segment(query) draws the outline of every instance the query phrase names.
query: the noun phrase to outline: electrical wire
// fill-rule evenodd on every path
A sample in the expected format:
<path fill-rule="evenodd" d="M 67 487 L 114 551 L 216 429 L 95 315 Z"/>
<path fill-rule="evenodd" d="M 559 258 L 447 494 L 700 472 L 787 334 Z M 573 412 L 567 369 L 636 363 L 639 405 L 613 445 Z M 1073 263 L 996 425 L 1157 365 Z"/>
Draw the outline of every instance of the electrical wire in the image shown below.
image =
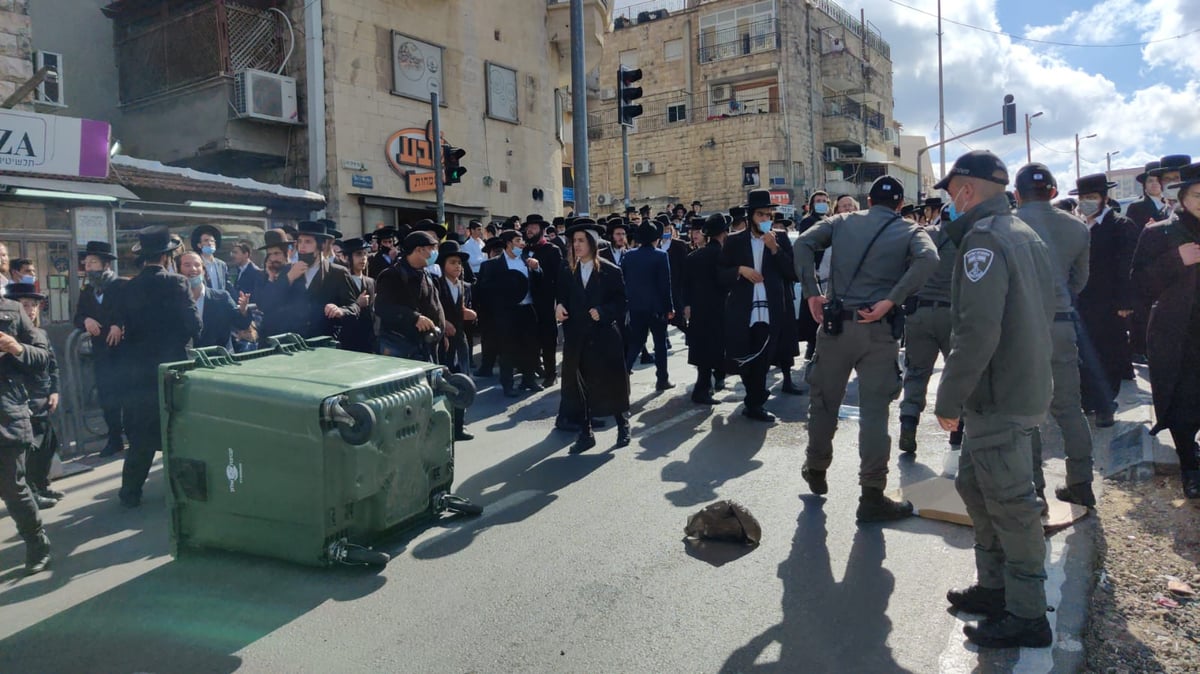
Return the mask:
<path fill-rule="evenodd" d="M 278 13 L 284 19 L 289 31 L 289 47 L 279 67 L 277 74 L 282 74 L 293 53 L 295 45 L 295 32 L 292 23 L 287 15 L 276 7 L 272 7 L 267 10 Z"/>
<path fill-rule="evenodd" d="M 1053 148 L 1046 145 L 1035 136 L 1030 135 L 1030 138 L 1036 143 L 1043 148 L 1052 152 L 1062 154 L 1073 155 L 1075 151 L 1064 151 Z"/>
<path fill-rule="evenodd" d="M 1141 47 L 1157 43 L 1181 39 L 1199 33 L 1200 29 L 1196 29 L 1173 36 L 1158 39 L 1139 42 L 1100 44 L 1073 43 L 1038 39 L 1025 37 L 1006 32 L 982 27 L 941 17 L 941 21 L 963 27 L 992 34 L 1005 36 L 1014 40 L 1056 46 L 1080 48 L 1120 48 Z M 888 0 L 893 4 L 937 19 L 937 14 L 893 0 Z"/>

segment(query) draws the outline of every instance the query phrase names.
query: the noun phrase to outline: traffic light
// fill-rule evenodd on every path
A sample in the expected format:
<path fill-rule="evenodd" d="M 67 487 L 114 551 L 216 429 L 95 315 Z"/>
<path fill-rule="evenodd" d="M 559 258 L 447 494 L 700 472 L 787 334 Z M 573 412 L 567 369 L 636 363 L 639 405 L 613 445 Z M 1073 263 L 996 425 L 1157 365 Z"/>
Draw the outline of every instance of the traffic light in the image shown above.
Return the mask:
<path fill-rule="evenodd" d="M 1007 135 L 1016 133 L 1016 107 L 1013 95 L 1009 94 L 1005 96 L 1002 108 L 1003 134 Z"/>
<path fill-rule="evenodd" d="M 630 86 L 634 83 L 642 79 L 642 69 L 632 69 L 621 66 L 618 72 L 618 111 L 620 124 L 626 126 L 632 126 L 635 118 L 643 113 L 643 107 L 633 102 L 642 97 L 642 88 Z"/>
<path fill-rule="evenodd" d="M 442 145 L 443 161 L 444 185 L 451 185 L 461 182 L 461 178 L 468 170 L 460 165 L 460 161 L 466 154 L 465 150 L 447 145 Z"/>

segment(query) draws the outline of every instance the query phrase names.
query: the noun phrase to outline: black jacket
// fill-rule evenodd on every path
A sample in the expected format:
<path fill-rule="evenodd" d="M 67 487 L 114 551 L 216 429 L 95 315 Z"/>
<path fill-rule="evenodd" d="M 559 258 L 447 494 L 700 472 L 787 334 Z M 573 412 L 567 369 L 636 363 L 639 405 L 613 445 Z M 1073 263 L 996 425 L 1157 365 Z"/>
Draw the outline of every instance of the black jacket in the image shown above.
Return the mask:
<path fill-rule="evenodd" d="M 196 348 L 216 346 L 232 347 L 231 338 L 232 331 L 248 329 L 252 319 L 249 313 L 245 315 L 238 311 L 237 304 L 228 292 L 205 287 L 201 335 L 193 342 Z"/>
<path fill-rule="evenodd" d="M 123 362 L 127 363 L 131 384 L 147 396 L 150 389 L 157 390 L 157 368 L 159 364 L 186 360 L 186 347 L 190 341 L 199 337 L 202 329 L 201 319 L 183 276 L 168 272 L 159 265 L 147 265 L 124 286 L 121 305 L 124 321 L 124 345 Z"/>
<path fill-rule="evenodd" d="M 635 250 L 629 251 L 623 256 L 621 267 L 629 294 L 628 309 L 630 313 L 647 314 L 665 317 L 675 311 L 674 300 L 675 296 L 668 252 L 649 245 L 642 245 Z"/>
<path fill-rule="evenodd" d="M 53 348 L 49 346 L 49 339 L 44 330 L 34 327 L 33 329 L 38 338 L 47 344 L 49 358 L 46 368 L 31 374 L 27 377 L 27 384 L 31 414 L 36 417 L 43 417 L 49 415 L 49 395 L 59 393 L 59 369 Z"/>
<path fill-rule="evenodd" d="M 419 343 L 419 333 L 415 325 L 418 315 L 426 316 L 438 327 L 444 329 L 445 319 L 434 279 L 423 269 L 415 269 L 409 265 L 406 259 L 402 258 L 398 262 L 384 270 L 376 281 L 376 292 L 374 309 L 378 326 L 377 337 L 398 337 L 410 342 Z"/>
<path fill-rule="evenodd" d="M 1130 272 L 1139 232 L 1137 226 L 1127 218 L 1109 210 L 1101 221 L 1092 226 L 1090 232 L 1089 282 L 1079 294 L 1077 305 L 1080 311 L 1113 314 L 1118 310 L 1133 309 L 1136 305 L 1136 294 L 1130 279 Z"/>
<path fill-rule="evenodd" d="M 228 280 L 229 293 L 236 303 L 239 293 L 243 292 L 249 295 L 253 296 L 255 290 L 262 284 L 266 282 L 266 273 L 251 261 L 239 274 L 236 268 L 230 268 Z"/>
<path fill-rule="evenodd" d="M 740 266 L 754 267 L 751 231 L 747 229 L 728 236 L 722 249 L 721 266 L 725 273 L 734 275 L 734 281 L 725 303 L 725 341 L 726 353 L 729 359 L 741 359 L 752 355 L 760 350 L 762 344 L 751 344 L 749 337 L 754 284 L 737 275 Z M 787 298 L 786 286 L 798 282 L 793 263 L 791 248 L 779 239 L 787 239 L 786 232 L 773 232 L 764 236 L 775 236 L 779 251 L 773 254 L 764 246 L 762 267 L 761 271 L 768 301 L 771 345 L 779 340 L 786 316 L 794 310 Z"/>
<path fill-rule="evenodd" d="M 724 336 L 724 309 L 726 297 L 736 277 L 736 269 L 722 268 L 720 264 L 722 245 L 716 241 L 710 241 L 706 246 L 691 253 L 686 259 L 684 268 L 682 293 L 684 306 L 690 308 L 689 330 L 687 334 L 688 354 L 688 363 L 695 366 L 715 368 L 723 368 L 725 359 Z"/>
<path fill-rule="evenodd" d="M 1170 209 L 1166 207 L 1160 210 L 1153 201 L 1148 196 L 1144 196 L 1141 200 L 1130 204 L 1127 209 L 1125 215 L 1140 230 L 1152 223 L 1167 219 L 1170 215 Z"/>
<path fill-rule="evenodd" d="M 361 294 L 363 290 L 367 293 L 369 302 L 367 307 L 359 307 L 359 315 L 352 319 L 344 320 L 339 340 L 342 349 L 363 353 L 376 353 L 374 302 L 377 294 L 377 281 L 364 275 L 362 291 L 355 284 L 355 290 Z M 350 283 L 355 283 L 353 275 Z"/>
<path fill-rule="evenodd" d="M 27 385 L 29 378 L 41 376 L 49 364 L 50 348 L 43 332 L 36 330 L 18 302 L 14 300 L 0 299 L 0 331 L 13 336 L 25 347 L 20 356 L 0 355 L 0 446 L 9 447 L 19 446 L 23 448 L 33 441 L 31 425 L 28 420 L 31 415 Z"/>
<path fill-rule="evenodd" d="M 287 332 L 296 333 L 305 338 L 324 336 L 336 337 L 341 326 L 360 313 L 356 303 L 357 293 L 345 268 L 325 260 L 321 264 L 309 287 L 305 288 L 305 278 L 303 274 L 291 283 L 287 275 L 290 265 L 284 267 L 275 281 L 266 285 L 261 291 L 260 307 L 264 314 L 264 337 Z M 342 309 L 345 314 L 341 319 L 326 319 L 325 308 L 329 303 Z"/>
<path fill-rule="evenodd" d="M 463 317 L 463 310 L 468 308 L 473 309 L 473 285 L 461 279 L 461 290 L 457 302 L 453 299 L 448 281 L 443 275 L 437 278 L 437 288 L 440 301 L 442 306 L 445 322 L 453 325 L 458 333 L 462 335 L 466 322 Z"/>
<path fill-rule="evenodd" d="M 394 256 L 389 259 L 385 257 L 383 252 L 378 252 L 369 256 L 368 260 L 367 275 L 373 279 L 378 279 L 382 272 L 394 264 L 396 260 Z M 398 252 L 394 255 L 400 255 Z"/>
<path fill-rule="evenodd" d="M 97 321 L 101 327 L 100 336 L 91 337 L 93 357 L 100 358 L 115 356 L 121 349 L 120 345 L 110 348 L 106 341 L 111 325 L 122 325 L 120 305 L 122 290 L 129 280 L 117 277 L 112 280 L 106 285 L 102 301 L 97 298 L 94 288 L 89 283 L 81 289 L 73 318 L 73 324 L 77 329 L 86 331 L 85 319 L 90 318 Z"/>
<path fill-rule="evenodd" d="M 562 252 L 559 247 L 543 239 L 526 246 L 522 255 L 522 259 L 532 258 L 537 259 L 542 272 L 540 281 L 534 284 L 532 290 L 533 302 L 538 315 L 539 324 L 546 321 L 554 322 L 554 316 L 553 309 L 556 301 L 560 272 L 564 265 Z"/>

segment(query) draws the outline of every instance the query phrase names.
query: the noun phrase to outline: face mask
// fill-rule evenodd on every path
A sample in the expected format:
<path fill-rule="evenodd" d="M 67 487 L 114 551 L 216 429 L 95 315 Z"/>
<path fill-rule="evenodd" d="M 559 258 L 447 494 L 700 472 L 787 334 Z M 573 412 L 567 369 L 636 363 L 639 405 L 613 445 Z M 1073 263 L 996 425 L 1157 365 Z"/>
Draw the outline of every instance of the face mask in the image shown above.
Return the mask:
<path fill-rule="evenodd" d="M 1078 207 L 1080 213 L 1087 217 L 1091 217 L 1097 214 L 1101 209 L 1101 202 L 1098 200 L 1092 200 L 1080 200 Z"/>
<path fill-rule="evenodd" d="M 1164 189 L 1163 192 L 1163 196 L 1168 199 L 1172 201 L 1179 201 L 1179 189 Z"/>
<path fill-rule="evenodd" d="M 827 213 L 829 209 L 828 203 L 824 202 L 819 202 L 814 205 L 814 209 L 815 213 L 822 215 Z"/>
<path fill-rule="evenodd" d="M 669 241 L 672 237 L 671 233 L 669 232 L 664 232 L 662 236 L 662 239 Z"/>
<path fill-rule="evenodd" d="M 203 255 L 210 256 L 215 253 L 215 247 L 211 245 L 203 245 L 201 248 L 201 252 Z"/>
<path fill-rule="evenodd" d="M 195 289 L 203 285 L 204 281 L 203 276 L 198 276 L 194 277 L 189 277 L 188 282 L 189 288 Z"/>
<path fill-rule="evenodd" d="M 21 277 L 20 282 L 26 284 L 35 285 L 36 281 L 35 277 L 26 275 Z"/>
<path fill-rule="evenodd" d="M 432 265 L 435 264 L 438 258 L 438 249 L 433 249 L 427 262 L 428 265 Z"/>
<path fill-rule="evenodd" d="M 298 254 L 298 261 L 304 263 L 309 266 L 313 266 L 316 261 L 316 253 L 307 253 L 303 254 Z"/>
<path fill-rule="evenodd" d="M 87 277 L 89 284 L 94 285 L 98 285 L 103 281 L 104 277 L 104 271 L 87 271 Z"/>
<path fill-rule="evenodd" d="M 768 220 L 757 225 L 759 231 L 763 234 L 769 233 L 772 229 L 772 221 Z"/>

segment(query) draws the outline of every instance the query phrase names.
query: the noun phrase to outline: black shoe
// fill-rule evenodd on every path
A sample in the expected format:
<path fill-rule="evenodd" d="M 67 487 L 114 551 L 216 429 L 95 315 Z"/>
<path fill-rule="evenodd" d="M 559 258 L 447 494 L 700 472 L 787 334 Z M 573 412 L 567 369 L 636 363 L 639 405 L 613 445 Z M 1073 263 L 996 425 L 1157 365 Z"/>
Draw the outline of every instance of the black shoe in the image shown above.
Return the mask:
<path fill-rule="evenodd" d="M 58 504 L 58 500 L 45 497 L 37 493 L 33 493 L 33 499 L 37 506 L 38 510 L 47 510 L 53 508 Z"/>
<path fill-rule="evenodd" d="M 45 498 L 52 499 L 58 501 L 65 498 L 65 493 L 46 487 L 36 491 L 37 494 Z"/>
<path fill-rule="evenodd" d="M 753 408 L 747 407 L 743 410 L 742 415 L 750 419 L 770 423 L 775 421 L 777 417 L 760 407 Z"/>
<path fill-rule="evenodd" d="M 135 496 L 120 495 L 119 498 L 121 506 L 131 509 L 139 507 L 141 504 L 141 495 Z"/>
<path fill-rule="evenodd" d="M 693 393 L 691 399 L 693 403 L 703 405 L 715 405 L 720 403 L 710 394 L 700 395 Z"/>
<path fill-rule="evenodd" d="M 1184 493 L 1186 498 L 1191 499 L 1200 499 L 1200 470 L 1188 470 L 1181 472 L 1181 480 Z"/>
<path fill-rule="evenodd" d="M 520 392 L 513 388 L 506 388 L 502 391 L 504 396 L 510 398 L 516 398 L 521 396 Z"/>
<path fill-rule="evenodd" d="M 1005 588 L 986 588 L 976 584 L 963 589 L 953 589 L 947 592 L 946 597 L 954 610 L 975 614 L 989 616 L 998 616 L 1004 613 L 1006 605 Z"/>
<path fill-rule="evenodd" d="M 560 431 L 578 433 L 581 429 L 581 424 L 571 422 L 560 416 L 556 418 L 554 429 Z"/>
<path fill-rule="evenodd" d="M 639 361 L 641 365 L 645 365 L 654 364 L 655 360 L 653 356 L 648 354 L 642 354 Z"/>
<path fill-rule="evenodd" d="M 1133 354 L 1131 357 L 1131 361 L 1135 364 L 1143 365 L 1148 364 L 1148 359 L 1146 355 L 1142 354 Z"/>
<path fill-rule="evenodd" d="M 916 421 L 910 421 L 907 419 L 902 419 L 899 440 L 899 448 L 902 452 L 909 453 L 915 453 L 917 449 L 917 441 L 916 439 L 917 425 Z"/>
<path fill-rule="evenodd" d="M 820 495 L 825 495 L 828 491 L 828 485 L 826 479 L 826 471 L 822 470 L 817 470 L 804 467 L 801 472 L 801 476 L 808 484 L 813 494 Z"/>
<path fill-rule="evenodd" d="M 493 370 L 489 369 L 490 370 L 477 369 L 474 373 L 474 377 L 481 378 L 489 378 L 494 377 Z"/>
<path fill-rule="evenodd" d="M 713 389 L 715 391 L 723 391 L 726 386 L 724 377 L 714 378 Z"/>
<path fill-rule="evenodd" d="M 581 434 L 569 450 L 569 454 L 578 454 L 595 447 L 596 443 L 594 434 L 590 433 L 585 435 Z"/>
<path fill-rule="evenodd" d="M 98 457 L 103 458 L 114 456 L 124 450 L 123 444 L 110 442 L 99 452 Z"/>
<path fill-rule="evenodd" d="M 524 390 L 535 392 L 539 392 L 545 390 L 545 387 L 532 379 L 522 383 L 521 388 Z"/>
<path fill-rule="evenodd" d="M 459 431 L 455 433 L 454 440 L 457 441 L 467 441 L 474 440 L 475 436 L 464 431 Z"/>
<path fill-rule="evenodd" d="M 43 572 L 51 563 L 50 542 L 44 531 L 39 531 L 32 540 L 26 542 L 26 557 L 25 572 L 27 576 Z"/>
<path fill-rule="evenodd" d="M 1095 424 L 1097 428 L 1108 428 L 1115 425 L 1114 415 L 1112 411 L 1096 411 L 1096 417 Z"/>
<path fill-rule="evenodd" d="M 963 632 L 970 642 L 984 648 L 1015 648 L 1019 647 L 1036 648 L 1043 648 L 1051 646 L 1053 642 L 1053 635 L 1047 619 L 1044 615 L 1031 619 L 1024 619 L 1007 612 L 1001 617 L 986 620 L 977 624 L 964 626 Z"/>
<path fill-rule="evenodd" d="M 1096 500 L 1093 492 L 1091 483 L 1081 483 L 1055 488 L 1055 497 L 1060 501 L 1082 505 L 1091 508 L 1096 507 Z"/>
<path fill-rule="evenodd" d="M 542 379 L 541 386 L 544 388 L 548 388 L 553 386 L 556 384 L 557 380 L 556 376 L 549 376 Z"/>
<path fill-rule="evenodd" d="M 785 379 L 781 391 L 784 393 L 794 395 L 804 395 L 809 390 L 805 387 L 802 387 L 797 385 L 789 379 Z"/>
<path fill-rule="evenodd" d="M 862 493 L 856 515 L 856 521 L 860 523 L 883 522 L 903 519 L 913 515 L 913 506 L 909 501 L 903 501 L 897 502 L 885 496 L 882 489 L 864 487 Z"/>
<path fill-rule="evenodd" d="M 627 422 L 618 426 L 617 442 L 616 440 L 615 448 L 620 448 L 629 446 L 631 442 L 631 433 L 629 424 Z"/>
<path fill-rule="evenodd" d="M 675 387 L 675 384 L 674 384 L 668 380 L 659 380 L 656 384 L 656 391 L 662 391 L 667 390 Z"/>

